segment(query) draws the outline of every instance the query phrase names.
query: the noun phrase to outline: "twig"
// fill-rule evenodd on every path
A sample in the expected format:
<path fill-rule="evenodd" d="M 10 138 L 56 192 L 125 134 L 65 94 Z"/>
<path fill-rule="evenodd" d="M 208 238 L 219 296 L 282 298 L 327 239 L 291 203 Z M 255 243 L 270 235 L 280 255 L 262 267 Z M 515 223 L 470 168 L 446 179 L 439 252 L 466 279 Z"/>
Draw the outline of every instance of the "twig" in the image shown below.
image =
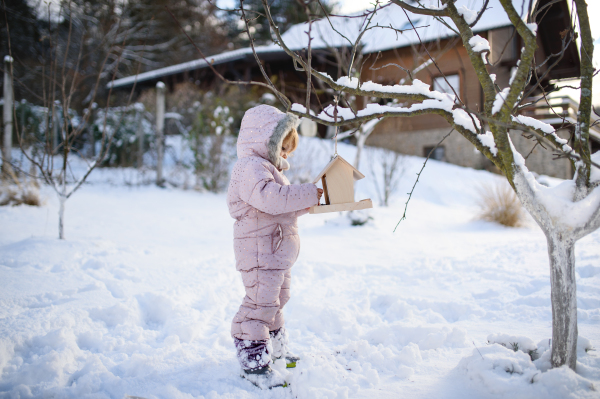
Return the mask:
<path fill-rule="evenodd" d="M 280 93 L 275 87 L 268 84 L 262 82 L 250 81 L 233 81 L 226 78 L 214 68 L 213 63 L 208 60 L 204 54 L 191 38 L 188 34 L 183 28 L 180 23 L 173 14 L 167 6 L 164 6 L 185 35 L 190 43 L 193 45 L 201 57 L 207 64 L 213 73 L 221 80 L 226 84 L 241 85 L 255 85 L 265 87 L 274 92 L 280 101 L 287 105 L 285 101 L 282 101 L 282 99 L 288 99 Z M 258 66 L 262 69 L 260 70 L 264 72 L 261 62 L 258 62 Z M 253 52 L 256 58 L 258 57 L 255 50 L 253 46 Z"/>
<path fill-rule="evenodd" d="M 417 178 L 415 181 L 411 190 L 408 194 L 409 196 L 405 204 L 404 212 L 402 217 L 398 222 L 393 231 L 394 233 L 397 228 L 402 221 L 406 219 L 407 210 L 409 202 L 411 199 L 412 195 L 419 180 L 420 176 L 424 169 L 430 157 L 434 152 L 442 143 L 455 129 L 453 127 L 435 146 L 429 153 L 426 158 L 420 170 L 417 174 Z"/>
<path fill-rule="evenodd" d="M 485 359 L 475 344 L 473 340 L 472 342 L 478 353 L 479 353 L 483 360 L 485 360 Z"/>

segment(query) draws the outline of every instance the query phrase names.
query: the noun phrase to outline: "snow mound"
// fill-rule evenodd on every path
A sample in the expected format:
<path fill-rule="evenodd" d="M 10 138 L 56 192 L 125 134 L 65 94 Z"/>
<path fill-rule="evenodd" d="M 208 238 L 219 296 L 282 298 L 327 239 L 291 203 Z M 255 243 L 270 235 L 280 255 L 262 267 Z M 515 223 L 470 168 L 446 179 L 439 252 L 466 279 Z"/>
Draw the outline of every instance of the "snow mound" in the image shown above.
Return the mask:
<path fill-rule="evenodd" d="M 551 347 L 551 339 L 541 340 L 537 345 L 528 337 L 503 334 L 490 334 L 488 338 L 488 346 L 474 349 L 471 356 L 462 359 L 457 368 L 462 373 L 474 384 L 493 394 L 514 398 L 585 398 L 598 397 L 593 380 L 598 377 L 596 370 L 587 365 L 598 362 L 596 358 L 588 356 L 588 351 L 593 350 L 590 339 L 579 336 L 577 348 L 578 356 L 577 373 L 565 366 L 553 370 L 550 363 Z"/>
<path fill-rule="evenodd" d="M 290 381 L 292 392 L 297 399 L 312 398 L 345 398 L 356 393 L 361 389 L 375 388 L 380 384 L 382 376 L 390 376 L 394 378 L 405 379 L 414 374 L 414 367 L 422 363 L 422 356 L 418 345 L 411 343 L 400 350 L 382 345 L 372 345 L 366 340 L 352 341 L 346 345 L 336 348 L 333 353 L 323 352 L 304 355 L 293 372 Z"/>
<path fill-rule="evenodd" d="M 520 351 L 530 355 L 530 357 L 535 358 L 535 354 L 537 353 L 537 347 L 532 340 L 526 337 L 520 336 L 512 336 L 505 334 L 492 334 L 488 336 L 488 343 L 493 344 L 498 344 L 514 351 Z"/>

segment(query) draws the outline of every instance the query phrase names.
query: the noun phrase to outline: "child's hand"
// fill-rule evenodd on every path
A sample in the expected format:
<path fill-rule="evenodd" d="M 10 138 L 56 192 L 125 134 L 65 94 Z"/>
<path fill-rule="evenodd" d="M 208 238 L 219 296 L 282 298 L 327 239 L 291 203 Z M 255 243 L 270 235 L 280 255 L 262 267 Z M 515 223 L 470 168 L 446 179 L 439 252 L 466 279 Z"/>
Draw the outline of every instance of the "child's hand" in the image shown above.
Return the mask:
<path fill-rule="evenodd" d="M 318 202 L 317 206 L 318 205 L 320 205 L 320 200 L 323 194 L 323 189 L 317 188 Z M 306 208 L 306 210 L 310 210 L 310 208 Z"/>

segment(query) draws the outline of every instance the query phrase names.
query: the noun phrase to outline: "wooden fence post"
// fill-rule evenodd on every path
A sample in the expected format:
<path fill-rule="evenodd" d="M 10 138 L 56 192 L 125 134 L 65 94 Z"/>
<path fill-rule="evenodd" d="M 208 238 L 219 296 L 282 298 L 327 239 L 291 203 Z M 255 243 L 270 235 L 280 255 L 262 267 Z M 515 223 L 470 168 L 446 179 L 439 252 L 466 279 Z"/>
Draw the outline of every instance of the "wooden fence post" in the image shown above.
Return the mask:
<path fill-rule="evenodd" d="M 134 107 L 136 111 L 136 138 L 138 143 L 137 164 L 137 168 L 140 169 L 143 167 L 144 141 L 144 137 L 143 126 L 142 124 L 143 120 L 144 107 L 142 103 L 136 103 Z"/>
<path fill-rule="evenodd" d="M 163 138 L 164 128 L 165 106 L 165 84 L 162 82 L 157 82 L 156 87 L 156 138 L 157 160 L 157 171 L 156 184 L 162 187 L 163 183 Z"/>
<path fill-rule="evenodd" d="M 13 108 L 14 106 L 12 70 L 12 65 L 13 59 L 8 55 L 4 57 L 4 82 L 3 93 L 4 97 L 3 112 L 3 156 L 2 169 L 5 174 L 12 174 L 11 160 L 12 142 L 13 118 Z"/>

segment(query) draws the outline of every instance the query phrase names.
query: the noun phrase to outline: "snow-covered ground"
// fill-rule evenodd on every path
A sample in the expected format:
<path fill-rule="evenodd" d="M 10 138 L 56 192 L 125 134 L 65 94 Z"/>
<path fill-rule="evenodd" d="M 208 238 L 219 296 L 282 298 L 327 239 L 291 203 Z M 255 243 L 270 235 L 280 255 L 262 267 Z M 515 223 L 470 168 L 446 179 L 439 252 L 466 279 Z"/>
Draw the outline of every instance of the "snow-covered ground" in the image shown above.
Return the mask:
<path fill-rule="evenodd" d="M 390 208 L 377 207 L 370 212 L 372 220 L 364 226 L 351 226 L 345 214 L 305 215 L 300 220 L 302 250 L 293 271 L 292 297 L 285 310 L 292 350 L 303 358 L 288 376 L 291 387 L 262 392 L 240 377 L 229 324 L 244 295 L 232 252 L 232 220 L 228 214 L 224 196 L 178 189 L 101 183 L 111 176 L 113 183 L 136 172 L 103 169 L 93 173 L 91 181 L 66 203 L 66 241 L 56 240 L 58 202 L 50 189 L 42 190 L 46 203 L 41 207 L 0 207 L 0 397 L 123 398 L 128 395 L 149 398 L 568 398 L 600 398 L 600 354 L 584 349 L 600 345 L 600 231 L 581 240 L 576 247 L 580 346 L 577 375 L 567 368 L 546 371 L 551 324 L 550 285 L 546 243 L 542 232 L 533 224 L 513 229 L 475 220 L 477 187 L 502 178 L 488 173 L 430 161 L 410 203 L 408 218 L 393 232 L 422 159 L 409 157 L 405 162 L 406 172 Z M 375 197 L 366 165 L 366 180 L 359 182 L 358 198 Z M 537 348 L 539 360 L 532 362 L 528 354 L 510 349 L 514 341 L 525 351 Z M 341 146 L 342 156 L 353 161 L 352 147 Z M 313 160 L 318 170 L 326 159 Z M 487 343 L 489 338 L 510 348 Z"/>

